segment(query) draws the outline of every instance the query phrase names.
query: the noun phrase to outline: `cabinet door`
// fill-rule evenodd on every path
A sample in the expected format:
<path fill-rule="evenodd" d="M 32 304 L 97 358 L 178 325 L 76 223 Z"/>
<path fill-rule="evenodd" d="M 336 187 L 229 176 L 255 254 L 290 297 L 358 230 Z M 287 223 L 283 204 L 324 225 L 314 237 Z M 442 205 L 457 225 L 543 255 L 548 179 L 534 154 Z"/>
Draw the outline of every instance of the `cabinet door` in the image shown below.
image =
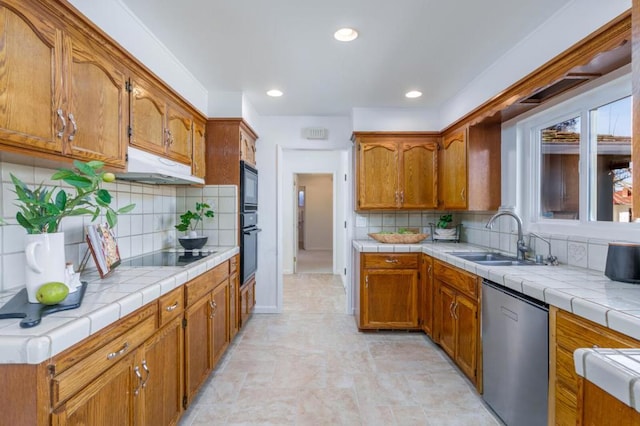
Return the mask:
<path fill-rule="evenodd" d="M 166 154 L 166 146 L 168 138 L 166 124 L 166 103 L 159 91 L 149 83 L 139 78 L 132 78 L 131 82 L 132 88 L 130 99 L 130 112 L 131 133 L 130 144 L 139 148 L 162 155 Z"/>
<path fill-rule="evenodd" d="M 228 345 L 229 340 L 228 335 L 229 331 L 228 322 L 228 292 L 229 288 L 228 281 L 219 285 L 212 293 L 211 297 L 212 309 L 211 313 L 212 319 L 212 332 L 213 354 L 213 366 L 215 366 L 220 358 L 224 353 Z"/>
<path fill-rule="evenodd" d="M 438 144 L 434 142 L 414 141 L 416 142 L 402 142 L 400 146 L 401 157 L 400 184 L 400 200 L 402 208 L 411 209 L 418 209 L 437 208 L 438 204 L 437 199 L 437 178 Z"/>
<path fill-rule="evenodd" d="M 137 396 L 133 394 L 140 384 L 134 373 L 134 352 L 117 363 L 61 406 L 52 413 L 52 425 L 56 426 L 69 425 L 134 425 L 134 402 Z"/>
<path fill-rule="evenodd" d="M 0 90 L 2 98 L 0 112 L 0 143 L 42 151 L 60 153 L 62 149 L 62 135 L 65 129 L 66 120 L 61 109 L 63 104 L 62 65 L 63 52 L 62 43 L 62 33 L 46 20 L 33 16 L 18 0 L 0 4 Z M 16 3 L 15 7 L 6 3 Z"/>
<path fill-rule="evenodd" d="M 453 309 L 454 317 L 457 322 L 457 329 L 455 342 L 456 352 L 455 361 L 464 373 L 475 382 L 477 362 L 477 357 L 478 315 L 478 308 L 476 302 L 458 293 L 456 298 L 456 302 Z"/>
<path fill-rule="evenodd" d="M 456 133 L 444 139 L 442 152 L 439 184 L 442 206 L 445 209 L 467 209 L 467 151 L 466 130 Z"/>
<path fill-rule="evenodd" d="M 196 302 L 185 311 L 185 320 L 187 321 L 184 335 L 185 343 L 185 385 L 187 402 L 190 403 L 200 386 L 208 376 L 213 367 L 212 364 L 212 347 L 211 338 L 212 334 L 210 316 L 211 312 L 210 301 L 211 303 L 210 294 L 207 295 Z"/>
<path fill-rule="evenodd" d="M 228 319 L 229 327 L 229 342 L 233 341 L 238 332 L 238 306 L 239 292 L 238 273 L 236 272 L 230 275 L 229 282 L 229 321 Z"/>
<path fill-rule="evenodd" d="M 199 177 L 204 178 L 206 174 L 205 155 L 205 148 L 206 144 L 205 133 L 205 123 L 196 120 L 193 123 L 193 142 L 192 165 L 192 175 Z"/>
<path fill-rule="evenodd" d="M 429 337 L 433 336 L 434 299 L 433 294 L 434 290 L 432 274 L 433 270 L 433 260 L 430 256 L 422 255 L 421 274 L 421 292 L 420 312 L 422 329 Z"/>
<path fill-rule="evenodd" d="M 455 291 L 444 285 L 438 285 L 439 288 L 437 298 L 437 321 L 439 330 L 438 331 L 438 342 L 443 349 L 450 357 L 455 359 L 455 350 L 456 322 L 454 318 L 453 310 L 456 295 Z"/>
<path fill-rule="evenodd" d="M 240 129 L 240 148 L 241 160 L 246 162 L 251 165 L 256 166 L 256 161 L 255 157 L 256 151 L 256 140 Z"/>
<path fill-rule="evenodd" d="M 357 170 L 358 178 L 358 192 L 357 209 L 368 209 L 397 208 L 399 200 L 398 183 L 398 145 L 394 142 L 383 142 L 364 142 L 358 143 L 358 166 Z"/>
<path fill-rule="evenodd" d="M 187 164 L 191 164 L 192 160 L 191 156 L 193 144 L 193 134 L 192 129 L 193 119 L 191 115 L 181 108 L 173 104 L 169 104 L 167 114 L 168 141 L 167 148 L 167 155 L 174 160 Z"/>
<path fill-rule="evenodd" d="M 135 365 L 141 369 L 140 373 L 143 377 L 142 406 L 138 411 L 140 421 L 139 424 L 154 425 L 176 425 L 182 411 L 183 381 L 183 346 L 182 317 L 177 317 L 159 331 L 145 343 L 139 357 L 140 362 Z"/>
<path fill-rule="evenodd" d="M 362 326 L 366 328 L 418 328 L 418 314 L 417 310 L 418 296 L 418 271 L 406 269 L 392 270 L 376 270 L 364 270 L 364 281 L 361 305 L 363 322 Z"/>
<path fill-rule="evenodd" d="M 128 114 L 128 94 L 126 88 L 126 78 L 124 72 L 102 54 L 97 46 L 67 37 L 64 45 L 68 50 L 69 65 L 67 82 L 68 86 L 69 105 L 66 112 L 67 130 L 64 136 L 64 153 L 83 160 L 98 160 L 110 165 L 124 168 L 127 142 Z"/>

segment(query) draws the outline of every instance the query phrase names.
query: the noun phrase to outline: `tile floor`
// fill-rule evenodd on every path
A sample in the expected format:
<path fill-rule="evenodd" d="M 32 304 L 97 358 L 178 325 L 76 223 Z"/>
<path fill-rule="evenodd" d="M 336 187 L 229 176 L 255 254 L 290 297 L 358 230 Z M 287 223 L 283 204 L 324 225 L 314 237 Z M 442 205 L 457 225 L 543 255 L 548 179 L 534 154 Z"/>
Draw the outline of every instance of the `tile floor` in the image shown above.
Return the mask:
<path fill-rule="evenodd" d="M 345 296 L 339 277 L 328 274 L 298 274 L 284 277 L 284 312 L 280 314 L 254 314 L 227 352 L 221 362 L 181 420 L 180 425 L 238 425 L 243 424 L 302 425 L 499 425 L 472 388 L 436 345 L 421 333 L 391 332 L 359 333 L 352 316 L 344 314 Z"/>

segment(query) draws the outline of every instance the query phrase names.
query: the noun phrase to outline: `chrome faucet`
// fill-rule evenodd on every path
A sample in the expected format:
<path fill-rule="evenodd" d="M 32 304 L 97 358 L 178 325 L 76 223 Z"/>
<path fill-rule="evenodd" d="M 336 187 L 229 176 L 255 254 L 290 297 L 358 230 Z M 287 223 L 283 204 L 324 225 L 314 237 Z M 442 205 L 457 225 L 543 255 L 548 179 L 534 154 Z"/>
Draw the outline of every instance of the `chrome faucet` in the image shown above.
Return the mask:
<path fill-rule="evenodd" d="M 514 218 L 517 224 L 518 239 L 517 242 L 517 260 L 525 260 L 525 253 L 529 251 L 529 249 L 525 243 L 523 234 L 522 225 L 522 221 L 520 217 L 515 213 L 507 210 L 501 210 L 491 217 L 487 223 L 485 228 L 491 229 L 495 220 L 499 217 L 505 215 Z"/>
<path fill-rule="evenodd" d="M 546 259 L 545 260 L 546 264 L 555 266 L 558 265 L 558 260 L 556 256 L 552 255 L 551 250 L 551 242 L 546 239 L 535 233 L 531 232 L 530 233 L 530 238 L 529 242 L 531 245 L 531 237 L 537 238 L 538 239 L 546 243 L 548 247 L 548 255 Z"/>

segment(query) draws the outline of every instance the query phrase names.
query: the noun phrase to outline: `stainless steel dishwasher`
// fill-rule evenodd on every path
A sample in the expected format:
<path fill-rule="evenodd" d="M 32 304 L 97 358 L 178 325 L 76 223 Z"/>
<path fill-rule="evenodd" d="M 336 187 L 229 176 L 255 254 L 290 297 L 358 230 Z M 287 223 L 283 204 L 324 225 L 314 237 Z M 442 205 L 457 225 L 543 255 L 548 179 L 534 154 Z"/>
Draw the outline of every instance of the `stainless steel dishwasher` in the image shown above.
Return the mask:
<path fill-rule="evenodd" d="M 508 426 L 542 426 L 547 424 L 548 396 L 548 305 L 487 280 L 483 280 L 482 293 L 482 334 L 483 356 L 483 399 Z"/>

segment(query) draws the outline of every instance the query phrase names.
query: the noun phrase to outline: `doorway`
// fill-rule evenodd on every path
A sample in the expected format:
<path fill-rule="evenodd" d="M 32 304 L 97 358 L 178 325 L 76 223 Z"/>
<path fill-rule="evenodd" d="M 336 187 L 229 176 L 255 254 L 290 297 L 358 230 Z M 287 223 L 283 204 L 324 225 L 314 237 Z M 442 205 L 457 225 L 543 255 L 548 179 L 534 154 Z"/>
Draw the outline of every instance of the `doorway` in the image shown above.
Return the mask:
<path fill-rule="evenodd" d="M 294 273 L 333 273 L 333 233 L 334 219 L 333 214 L 334 210 L 333 201 L 333 174 L 325 173 L 299 173 L 294 176 L 296 215 L 294 223 Z"/>

